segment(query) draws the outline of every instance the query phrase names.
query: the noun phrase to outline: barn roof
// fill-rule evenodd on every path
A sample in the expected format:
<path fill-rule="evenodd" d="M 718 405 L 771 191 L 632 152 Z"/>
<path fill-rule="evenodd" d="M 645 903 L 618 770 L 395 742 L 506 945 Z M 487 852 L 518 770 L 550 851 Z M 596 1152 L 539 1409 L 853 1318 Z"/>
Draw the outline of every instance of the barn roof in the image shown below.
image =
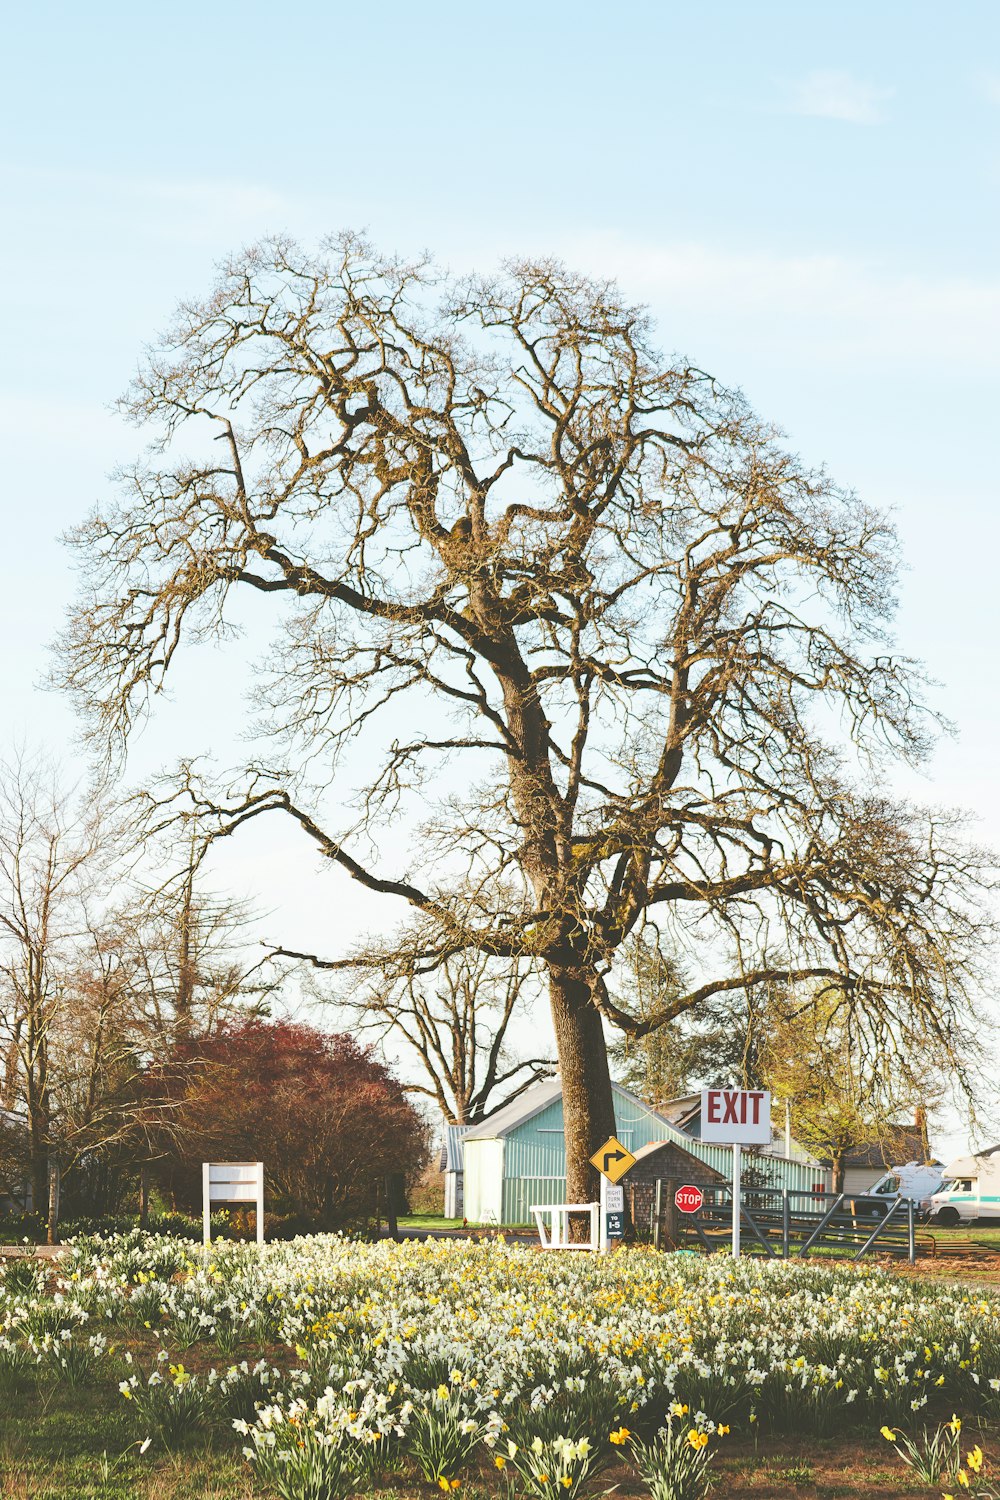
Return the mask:
<path fill-rule="evenodd" d="M 506 1135 L 540 1112 L 561 1096 L 562 1088 L 560 1076 L 556 1075 L 535 1084 L 483 1121 L 469 1129 L 464 1140 L 495 1139 Z"/>
<path fill-rule="evenodd" d="M 481 1123 L 468 1130 L 464 1140 L 497 1139 L 506 1136 L 562 1097 L 561 1077 L 556 1075 L 537 1083 Z M 653 1120 L 663 1126 L 666 1138 L 673 1139 L 677 1133 L 664 1116 L 647 1105 L 636 1095 L 617 1082 L 612 1081 L 612 1094 L 631 1101 Z"/>

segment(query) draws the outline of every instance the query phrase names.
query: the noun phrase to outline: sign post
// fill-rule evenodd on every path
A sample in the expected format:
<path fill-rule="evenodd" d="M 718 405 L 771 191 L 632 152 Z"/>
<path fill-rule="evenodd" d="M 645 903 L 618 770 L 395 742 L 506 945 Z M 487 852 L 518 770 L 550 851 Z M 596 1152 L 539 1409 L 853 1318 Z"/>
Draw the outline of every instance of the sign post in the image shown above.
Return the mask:
<path fill-rule="evenodd" d="M 611 1137 L 591 1156 L 590 1161 L 600 1174 L 600 1216 L 599 1247 L 602 1252 L 607 1251 L 610 1239 L 622 1237 L 624 1226 L 624 1190 L 616 1184 L 635 1163 L 636 1159 L 615 1137 Z"/>
<path fill-rule="evenodd" d="M 706 1142 L 717 1142 L 731 1145 L 733 1169 L 732 1192 L 732 1253 L 735 1258 L 740 1256 L 742 1144 L 766 1145 L 771 1141 L 771 1094 L 763 1090 L 731 1089 L 703 1089 L 701 1097 L 701 1139 Z"/>
<path fill-rule="evenodd" d="M 742 1154 L 740 1142 L 734 1142 L 732 1146 L 733 1175 L 732 1188 L 732 1254 L 734 1258 L 739 1258 L 741 1251 L 741 1158 Z"/>

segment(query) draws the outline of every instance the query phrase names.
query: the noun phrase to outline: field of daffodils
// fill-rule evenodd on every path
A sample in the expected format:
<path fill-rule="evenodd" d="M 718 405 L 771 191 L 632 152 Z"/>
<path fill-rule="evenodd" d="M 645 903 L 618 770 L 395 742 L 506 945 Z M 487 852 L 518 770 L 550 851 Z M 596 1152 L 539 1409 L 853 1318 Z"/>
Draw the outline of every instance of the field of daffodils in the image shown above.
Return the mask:
<path fill-rule="evenodd" d="M 188 1242 L 136 1234 L 78 1241 L 54 1268 L 29 1260 L 0 1262 L 0 1392 L 44 1388 L 46 1381 L 105 1387 L 109 1400 L 127 1404 L 137 1450 L 177 1450 L 196 1431 L 215 1427 L 241 1448 L 258 1491 L 292 1500 L 333 1500 L 388 1484 L 450 1492 L 473 1482 L 498 1494 L 573 1499 L 583 1486 L 601 1494 L 600 1471 L 625 1461 L 656 1500 L 697 1500 L 706 1490 L 714 1455 L 740 1437 L 856 1431 L 890 1443 L 920 1471 L 927 1443 L 907 1451 L 923 1424 L 952 1450 L 963 1493 L 978 1493 L 977 1448 L 965 1456 L 956 1414 L 1000 1413 L 1000 1297 L 897 1278 L 889 1271 L 624 1251 L 609 1257 L 542 1253 L 497 1243 L 363 1244 L 321 1236 L 263 1248 L 219 1243 L 206 1253 Z"/>

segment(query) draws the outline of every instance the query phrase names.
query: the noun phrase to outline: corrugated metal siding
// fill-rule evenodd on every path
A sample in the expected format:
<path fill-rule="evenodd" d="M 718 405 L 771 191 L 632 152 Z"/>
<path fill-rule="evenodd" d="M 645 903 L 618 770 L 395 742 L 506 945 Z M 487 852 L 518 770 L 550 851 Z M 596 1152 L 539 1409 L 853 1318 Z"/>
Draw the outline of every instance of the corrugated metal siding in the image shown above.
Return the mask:
<path fill-rule="evenodd" d="M 536 1178 L 563 1177 L 565 1173 L 565 1159 L 562 1100 L 558 1097 L 551 1105 L 509 1133 L 506 1138 L 505 1176 L 509 1178 Z M 626 1147 L 634 1151 L 652 1141 L 674 1139 L 680 1144 L 691 1145 L 687 1138 L 674 1131 L 641 1103 L 616 1093 L 614 1097 L 616 1133 Z"/>
<path fill-rule="evenodd" d="M 511 1225 L 532 1223 L 531 1207 L 565 1203 L 566 1184 L 565 1177 L 544 1177 L 505 1178 L 503 1184 L 503 1223 Z"/>
<path fill-rule="evenodd" d="M 530 1223 L 530 1206 L 564 1202 L 566 1193 L 562 1100 L 558 1097 L 552 1104 L 513 1130 L 501 1141 L 464 1141 L 466 1174 L 465 1187 L 466 1212 L 471 1222 Z M 729 1181 L 732 1175 L 732 1152 L 728 1146 L 706 1144 L 672 1128 L 639 1101 L 615 1091 L 616 1135 L 633 1151 L 653 1141 L 670 1140 L 720 1172 Z M 744 1170 L 754 1167 L 766 1175 L 767 1185 L 809 1192 L 818 1185 L 829 1187 L 828 1171 L 808 1163 L 765 1154 L 754 1158 L 744 1154 Z M 502 1183 L 491 1179 L 502 1172 Z"/>
<path fill-rule="evenodd" d="M 504 1175 L 508 1178 L 545 1178 L 565 1175 L 565 1158 L 562 1099 L 558 1097 L 554 1102 L 506 1135 L 506 1151 L 504 1163 Z"/>
<path fill-rule="evenodd" d="M 531 1222 L 530 1206 L 565 1202 L 565 1165 L 562 1102 L 559 1098 L 546 1109 L 511 1132 L 506 1139 L 502 1201 L 502 1221 L 508 1225 Z M 731 1181 L 732 1174 L 732 1152 L 728 1146 L 703 1143 L 671 1128 L 641 1103 L 615 1093 L 616 1132 L 624 1145 L 633 1151 L 653 1141 L 672 1140 Z M 828 1187 L 826 1170 L 804 1162 L 764 1154 L 755 1159 L 744 1153 L 744 1171 L 754 1166 L 766 1176 L 768 1185 L 809 1192 L 817 1185 Z M 466 1142 L 467 1151 L 477 1143 Z"/>

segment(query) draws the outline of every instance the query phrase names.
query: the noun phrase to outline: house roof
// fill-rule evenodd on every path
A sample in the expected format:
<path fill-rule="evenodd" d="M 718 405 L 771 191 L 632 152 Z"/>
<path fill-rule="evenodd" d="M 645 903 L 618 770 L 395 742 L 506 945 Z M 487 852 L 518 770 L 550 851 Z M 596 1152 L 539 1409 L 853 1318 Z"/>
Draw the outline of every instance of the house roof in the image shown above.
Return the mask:
<path fill-rule="evenodd" d="M 562 1096 L 561 1076 L 555 1075 L 536 1084 L 484 1121 L 468 1130 L 464 1140 L 496 1139 L 504 1137 L 545 1109 Z M 635 1094 L 617 1082 L 612 1081 L 612 1090 L 615 1095 L 629 1100 L 638 1106 L 652 1119 L 672 1132 L 674 1128 L 662 1113 L 653 1109 Z"/>
<path fill-rule="evenodd" d="M 880 1139 L 851 1149 L 844 1161 L 845 1168 L 871 1168 L 883 1171 L 895 1165 L 915 1160 L 922 1161 L 924 1157 L 923 1137 L 920 1127 L 915 1124 L 888 1125 Z M 827 1154 L 819 1158 L 824 1165 L 831 1165 L 831 1159 Z"/>
<path fill-rule="evenodd" d="M 641 1163 L 647 1158 L 662 1150 L 667 1149 L 686 1159 L 690 1165 L 688 1169 L 691 1175 L 699 1174 L 702 1179 L 709 1178 L 723 1183 L 727 1180 L 724 1175 L 673 1140 L 653 1140 L 635 1150 L 636 1163 Z"/>

